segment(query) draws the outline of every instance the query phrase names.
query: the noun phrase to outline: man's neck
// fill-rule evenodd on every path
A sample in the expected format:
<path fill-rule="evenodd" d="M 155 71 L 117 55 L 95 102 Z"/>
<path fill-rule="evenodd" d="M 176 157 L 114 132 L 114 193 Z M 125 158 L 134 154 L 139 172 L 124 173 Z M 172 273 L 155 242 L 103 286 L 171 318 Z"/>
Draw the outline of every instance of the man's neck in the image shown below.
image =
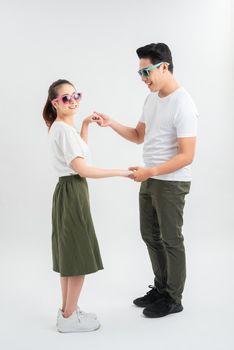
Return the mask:
<path fill-rule="evenodd" d="M 163 97 L 162 98 L 167 96 L 176 90 L 179 86 L 179 85 L 176 80 L 175 80 L 173 76 L 172 75 L 171 80 L 170 78 L 166 84 L 165 84 L 161 90 L 159 90 L 158 95 L 159 97 Z"/>

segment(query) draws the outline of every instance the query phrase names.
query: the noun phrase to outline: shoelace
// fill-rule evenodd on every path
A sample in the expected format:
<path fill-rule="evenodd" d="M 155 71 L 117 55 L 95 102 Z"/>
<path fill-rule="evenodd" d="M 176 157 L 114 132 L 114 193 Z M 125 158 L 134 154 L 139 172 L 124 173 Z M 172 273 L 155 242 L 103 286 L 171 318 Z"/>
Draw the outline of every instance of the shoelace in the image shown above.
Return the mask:
<path fill-rule="evenodd" d="M 77 312 L 82 316 L 84 316 L 82 317 L 86 316 L 86 313 L 83 311 L 79 309 Z"/>
<path fill-rule="evenodd" d="M 80 321 L 81 323 L 81 318 L 85 317 L 83 316 L 85 315 L 81 312 L 80 311 L 78 308 L 76 311 L 77 318 L 79 323 Z"/>

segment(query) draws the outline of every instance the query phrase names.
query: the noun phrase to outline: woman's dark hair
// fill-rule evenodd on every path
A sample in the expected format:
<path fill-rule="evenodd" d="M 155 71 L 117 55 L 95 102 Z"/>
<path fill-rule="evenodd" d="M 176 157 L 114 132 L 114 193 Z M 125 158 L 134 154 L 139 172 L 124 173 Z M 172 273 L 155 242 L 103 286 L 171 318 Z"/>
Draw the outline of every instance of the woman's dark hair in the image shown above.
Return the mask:
<path fill-rule="evenodd" d="M 43 117 L 48 128 L 50 128 L 57 116 L 57 114 L 56 110 L 53 106 L 51 102 L 54 99 L 58 96 L 58 89 L 61 85 L 66 84 L 68 84 L 74 87 L 74 85 L 70 82 L 67 80 L 63 79 L 59 79 L 51 84 L 48 91 L 48 97 L 45 105 L 43 111 Z"/>
<path fill-rule="evenodd" d="M 139 58 L 149 58 L 153 65 L 158 63 L 161 62 L 165 62 L 170 63 L 168 67 L 168 69 L 172 74 L 173 72 L 173 67 L 172 56 L 171 52 L 169 48 L 166 44 L 162 43 L 151 43 L 151 44 L 138 48 L 136 51 Z"/>

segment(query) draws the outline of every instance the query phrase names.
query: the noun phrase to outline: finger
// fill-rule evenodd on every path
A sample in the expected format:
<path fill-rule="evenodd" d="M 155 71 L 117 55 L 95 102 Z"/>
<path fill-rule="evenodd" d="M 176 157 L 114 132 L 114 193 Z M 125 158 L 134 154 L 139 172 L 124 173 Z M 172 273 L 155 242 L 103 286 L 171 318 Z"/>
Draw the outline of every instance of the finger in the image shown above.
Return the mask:
<path fill-rule="evenodd" d="M 91 117 L 96 118 L 101 118 L 99 114 L 95 113 L 92 113 Z"/>
<path fill-rule="evenodd" d="M 133 171 L 138 170 L 139 167 L 137 166 L 132 166 L 134 167 L 129 167 L 128 170 L 132 170 Z"/>
<path fill-rule="evenodd" d="M 95 110 L 93 114 L 94 114 L 98 116 L 102 116 L 102 113 L 100 113 L 96 111 Z"/>
<path fill-rule="evenodd" d="M 92 118 L 100 118 L 100 116 L 98 114 L 94 113 L 92 114 Z"/>
<path fill-rule="evenodd" d="M 103 118 L 100 117 L 97 123 L 101 126 L 105 123 L 104 122 Z"/>
<path fill-rule="evenodd" d="M 92 116 L 91 120 L 93 121 L 91 122 L 95 122 L 100 125 L 103 123 L 103 119 L 101 117 L 97 116 Z"/>

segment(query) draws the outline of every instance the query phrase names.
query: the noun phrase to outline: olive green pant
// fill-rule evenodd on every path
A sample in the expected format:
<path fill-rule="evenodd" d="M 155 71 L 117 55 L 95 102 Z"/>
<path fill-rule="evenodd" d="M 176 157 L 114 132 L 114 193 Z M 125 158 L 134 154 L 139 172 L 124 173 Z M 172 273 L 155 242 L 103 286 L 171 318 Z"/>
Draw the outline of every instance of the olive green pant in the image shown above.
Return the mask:
<path fill-rule="evenodd" d="M 181 302 L 186 276 L 186 262 L 185 257 L 184 238 L 182 234 L 183 218 L 183 212 L 185 201 L 185 195 L 189 193 L 191 183 L 183 181 L 169 181 L 153 179 L 142 182 L 139 195 L 140 215 L 140 228 L 142 237 L 147 247 L 155 277 L 155 285 L 159 292 L 164 293 L 168 293 L 177 303 Z"/>

